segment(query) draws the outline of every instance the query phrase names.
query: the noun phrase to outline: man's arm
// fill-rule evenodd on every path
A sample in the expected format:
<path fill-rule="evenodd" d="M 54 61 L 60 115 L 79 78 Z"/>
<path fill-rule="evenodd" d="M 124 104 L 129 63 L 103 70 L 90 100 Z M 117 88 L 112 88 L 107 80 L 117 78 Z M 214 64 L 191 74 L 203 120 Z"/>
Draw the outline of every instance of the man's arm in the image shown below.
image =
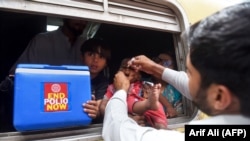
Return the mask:
<path fill-rule="evenodd" d="M 127 95 L 126 91 L 122 90 L 118 90 L 114 95 L 109 101 L 106 107 L 105 112 L 103 128 L 102 135 L 105 141 L 135 141 L 142 137 L 145 132 L 152 130 L 155 130 L 152 128 L 144 127 L 140 127 L 135 121 L 128 117 L 128 112 L 127 105 L 126 101 Z"/>
<path fill-rule="evenodd" d="M 161 78 L 163 80 L 167 82 L 173 86 L 179 91 L 186 97 L 190 99 L 191 99 L 191 97 L 189 93 L 188 82 L 189 79 L 186 73 L 182 71 L 177 71 L 166 68 L 165 67 L 161 65 L 156 63 L 144 55 L 141 55 L 134 57 L 128 62 L 128 66 L 130 66 L 139 71 L 143 71 L 144 72 L 152 75 L 157 78 Z"/>
<path fill-rule="evenodd" d="M 102 135 L 105 141 L 139 141 L 137 140 L 144 141 L 153 141 L 151 140 L 164 141 L 168 140 L 171 141 L 184 141 L 184 134 L 176 131 L 166 130 L 157 130 L 153 128 L 149 127 L 142 127 L 138 125 L 135 121 L 128 117 L 127 103 L 126 102 L 127 95 L 126 91 L 122 90 L 118 90 L 110 100 L 107 105 L 105 112 L 104 122 L 103 127 Z"/>
<path fill-rule="evenodd" d="M 48 57 L 48 52 L 52 52 L 50 51 L 54 49 L 50 46 L 52 46 L 49 39 L 45 36 L 42 34 L 38 34 L 31 40 L 30 41 L 28 45 L 25 49 L 21 55 L 17 60 L 12 66 L 9 72 L 9 74 L 14 75 L 15 71 L 16 68 L 19 63 L 35 63 L 39 64 L 40 63 L 45 63 L 40 61 L 42 60 L 40 59 Z M 51 62 L 47 62 L 48 65 Z"/>

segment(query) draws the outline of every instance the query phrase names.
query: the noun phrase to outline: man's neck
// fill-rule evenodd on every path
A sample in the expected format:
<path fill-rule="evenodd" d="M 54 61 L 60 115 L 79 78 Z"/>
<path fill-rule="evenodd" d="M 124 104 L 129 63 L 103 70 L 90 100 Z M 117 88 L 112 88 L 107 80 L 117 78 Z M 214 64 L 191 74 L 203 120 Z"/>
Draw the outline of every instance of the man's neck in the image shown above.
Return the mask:
<path fill-rule="evenodd" d="M 62 26 L 62 29 L 61 27 L 63 34 L 65 34 L 66 35 L 68 39 L 71 44 L 72 45 L 73 45 L 77 38 L 72 32 L 73 31 L 69 31 L 71 30 L 66 27 L 66 26 Z"/>

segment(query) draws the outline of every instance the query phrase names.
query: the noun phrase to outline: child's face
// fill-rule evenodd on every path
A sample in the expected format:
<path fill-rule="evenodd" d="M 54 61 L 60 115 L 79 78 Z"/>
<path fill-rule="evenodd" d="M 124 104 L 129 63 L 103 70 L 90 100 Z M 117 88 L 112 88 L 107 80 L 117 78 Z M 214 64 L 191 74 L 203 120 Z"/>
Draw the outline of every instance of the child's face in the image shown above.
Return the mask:
<path fill-rule="evenodd" d="M 82 56 L 83 63 L 89 67 L 90 74 L 93 75 L 97 75 L 105 68 L 107 63 L 107 59 L 103 57 L 98 53 L 90 52 L 85 52 Z"/>
<path fill-rule="evenodd" d="M 172 69 L 174 69 L 173 62 L 173 61 L 170 55 L 162 53 L 163 54 L 161 54 L 157 57 L 161 60 L 159 64 L 160 64 L 165 67 Z"/>
<path fill-rule="evenodd" d="M 131 83 L 136 81 L 140 80 L 141 76 L 140 72 L 136 71 L 132 68 L 127 66 L 127 63 L 123 63 L 120 68 L 120 71 L 123 71 L 125 74 L 129 79 Z"/>

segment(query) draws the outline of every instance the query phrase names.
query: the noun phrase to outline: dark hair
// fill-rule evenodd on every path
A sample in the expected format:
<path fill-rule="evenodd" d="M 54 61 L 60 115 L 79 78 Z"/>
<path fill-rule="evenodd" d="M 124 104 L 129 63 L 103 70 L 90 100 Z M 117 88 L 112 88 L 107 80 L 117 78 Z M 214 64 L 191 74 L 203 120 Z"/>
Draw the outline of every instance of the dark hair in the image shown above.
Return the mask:
<path fill-rule="evenodd" d="M 172 63 L 173 67 L 174 68 L 172 69 L 177 70 L 176 56 L 175 55 L 174 51 L 166 50 L 164 50 L 164 51 L 158 54 L 158 56 L 154 57 L 152 57 L 152 59 L 155 63 L 159 63 L 158 64 L 162 61 L 159 57 L 160 54 L 165 54 L 171 57 L 173 65 Z"/>
<path fill-rule="evenodd" d="M 127 64 L 130 60 L 132 58 L 128 57 L 123 59 L 122 60 L 120 64 L 120 68 L 125 67 L 123 66 L 127 66 Z"/>
<path fill-rule="evenodd" d="M 86 40 L 81 47 L 81 49 L 80 49 L 82 54 L 84 54 L 86 52 L 90 52 L 97 53 L 101 56 L 107 59 L 107 63 L 109 63 L 111 58 L 111 50 L 110 48 L 104 40 L 97 38 L 92 38 L 87 40 Z"/>
<path fill-rule="evenodd" d="M 225 86 L 239 99 L 242 113 L 244 115 L 250 116 L 250 103 L 249 105 L 250 97 L 250 38 L 250 3 L 241 3 L 241 4 L 230 6 L 191 26 L 190 31 L 188 35 L 188 40 L 190 47 L 190 59 L 193 66 L 197 69 L 201 76 L 201 88 L 206 89 L 213 83 L 217 84 L 221 84 Z"/>

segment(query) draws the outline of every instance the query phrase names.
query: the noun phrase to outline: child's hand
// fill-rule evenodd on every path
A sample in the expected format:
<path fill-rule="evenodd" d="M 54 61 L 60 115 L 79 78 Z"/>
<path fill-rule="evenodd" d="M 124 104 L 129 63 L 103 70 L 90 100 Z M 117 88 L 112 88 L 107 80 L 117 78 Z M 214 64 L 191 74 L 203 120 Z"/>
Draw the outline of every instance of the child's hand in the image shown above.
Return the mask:
<path fill-rule="evenodd" d="M 92 100 L 88 101 L 82 105 L 83 107 L 84 112 L 88 113 L 89 116 L 93 119 L 95 119 L 99 114 L 99 109 L 96 99 L 95 101 L 95 97 L 96 96 L 92 95 Z"/>
<path fill-rule="evenodd" d="M 159 96 L 161 92 L 161 84 L 159 82 L 157 85 L 156 83 L 153 87 L 153 93 Z"/>
<path fill-rule="evenodd" d="M 129 114 L 127 115 L 138 123 L 136 124 L 139 124 L 141 126 L 145 126 L 146 125 L 146 121 L 144 116 L 143 115 L 139 116 L 141 115 L 135 115 Z"/>
<path fill-rule="evenodd" d="M 149 105 L 150 109 L 153 110 L 157 110 L 159 107 L 159 103 L 160 105 L 159 99 L 161 88 L 161 84 L 159 83 L 157 84 L 155 84 L 152 88 L 151 86 L 152 91 L 149 95 L 148 97 Z"/>
<path fill-rule="evenodd" d="M 122 89 L 126 91 L 127 93 L 130 86 L 130 82 L 128 78 L 128 77 L 125 76 L 124 72 L 120 71 L 118 71 L 115 75 L 113 83 L 116 91 L 118 90 L 122 90 Z"/>
<path fill-rule="evenodd" d="M 143 81 L 142 85 L 143 83 L 142 91 L 143 89 L 143 98 L 147 98 L 146 99 L 148 98 L 150 93 L 153 93 L 153 88 L 154 84 L 152 82 L 144 81 Z"/>
<path fill-rule="evenodd" d="M 172 118 L 177 116 L 177 111 L 172 107 L 167 107 L 167 118 Z"/>

